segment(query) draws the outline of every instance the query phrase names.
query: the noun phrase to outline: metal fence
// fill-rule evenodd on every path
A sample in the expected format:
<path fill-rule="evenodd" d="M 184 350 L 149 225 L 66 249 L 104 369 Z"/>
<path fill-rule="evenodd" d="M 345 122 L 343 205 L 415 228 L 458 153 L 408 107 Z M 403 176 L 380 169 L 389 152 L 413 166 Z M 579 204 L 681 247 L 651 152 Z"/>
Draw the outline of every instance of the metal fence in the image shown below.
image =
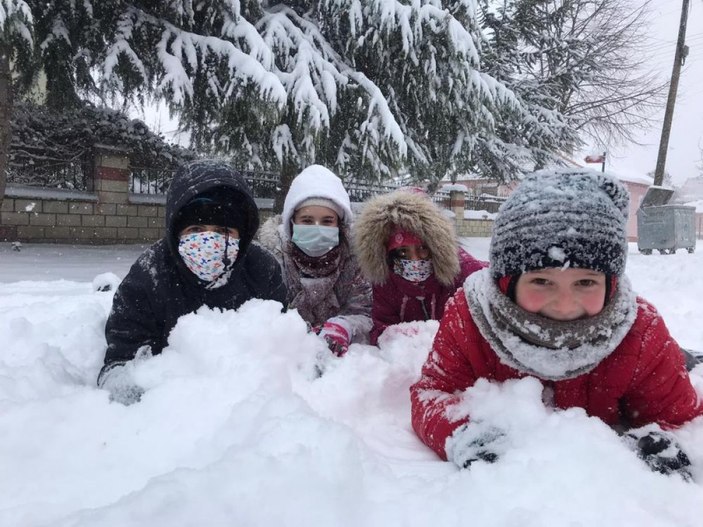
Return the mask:
<path fill-rule="evenodd" d="M 41 164 L 10 162 L 7 169 L 7 183 L 50 188 L 67 189 L 81 191 L 90 191 L 94 189 L 92 174 L 93 167 L 91 160 L 80 159 L 71 161 Z"/>
<path fill-rule="evenodd" d="M 366 184 L 358 182 L 352 182 L 348 183 L 345 183 L 345 188 L 352 202 L 363 202 L 374 195 L 392 192 L 398 188 L 398 186 L 374 184 Z"/>
<path fill-rule="evenodd" d="M 78 161 L 40 166 L 11 164 L 8 170 L 8 182 L 12 183 L 54 188 L 70 189 L 90 192 L 94 190 L 92 174 L 92 161 Z M 175 172 L 175 168 L 147 167 L 132 167 L 129 183 L 129 191 L 136 194 L 161 195 L 166 193 Z M 274 199 L 280 187 L 280 179 L 278 174 L 268 172 L 240 171 L 256 198 Z M 362 202 L 374 195 L 390 192 L 399 188 L 392 185 L 368 184 L 356 181 L 344 183 L 352 202 Z M 448 208 L 448 193 L 446 197 Z"/>
<path fill-rule="evenodd" d="M 467 196 L 464 203 L 464 210 L 484 210 L 490 213 L 496 213 L 502 204 L 507 198 L 497 196 L 485 195 L 471 197 Z"/>
<path fill-rule="evenodd" d="M 147 167 L 131 167 L 131 171 L 129 188 L 130 192 L 140 194 L 165 194 L 176 169 Z"/>
<path fill-rule="evenodd" d="M 165 194 L 176 169 L 171 169 L 140 167 L 131 167 L 130 192 L 141 194 Z M 278 174 L 260 172 L 246 171 L 240 171 L 249 186 L 254 196 L 258 198 L 266 198 L 273 199 L 280 186 Z"/>
<path fill-rule="evenodd" d="M 477 196 L 469 194 L 464 196 L 464 210 L 475 210 L 479 211 L 483 210 L 492 213 L 496 213 L 501 205 L 508 198 L 484 194 Z M 432 196 L 433 202 L 438 206 L 445 209 L 450 209 L 450 193 L 442 191 L 437 191 Z"/>
<path fill-rule="evenodd" d="M 268 199 L 275 199 L 277 191 L 280 189 L 280 180 L 278 174 L 270 173 L 247 171 L 243 171 L 242 174 L 250 188 L 254 197 Z"/>

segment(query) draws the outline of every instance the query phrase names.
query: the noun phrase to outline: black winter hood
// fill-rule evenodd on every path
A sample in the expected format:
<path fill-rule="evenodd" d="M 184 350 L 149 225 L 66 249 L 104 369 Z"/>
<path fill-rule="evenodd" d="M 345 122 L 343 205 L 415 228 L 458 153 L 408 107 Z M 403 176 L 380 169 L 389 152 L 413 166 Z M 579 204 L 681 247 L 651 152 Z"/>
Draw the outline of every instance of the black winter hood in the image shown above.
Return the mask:
<path fill-rule="evenodd" d="M 178 233 L 176 229 L 180 211 L 195 197 L 219 187 L 227 189 L 233 196 L 232 206 L 243 211 L 244 225 L 240 230 L 240 237 L 238 261 L 242 258 L 255 235 L 259 225 L 259 216 L 258 209 L 250 190 L 242 175 L 225 163 L 217 160 L 201 160 L 182 165 L 175 173 L 167 193 L 166 210 L 166 234 L 169 250 L 179 261 L 178 246 Z"/>

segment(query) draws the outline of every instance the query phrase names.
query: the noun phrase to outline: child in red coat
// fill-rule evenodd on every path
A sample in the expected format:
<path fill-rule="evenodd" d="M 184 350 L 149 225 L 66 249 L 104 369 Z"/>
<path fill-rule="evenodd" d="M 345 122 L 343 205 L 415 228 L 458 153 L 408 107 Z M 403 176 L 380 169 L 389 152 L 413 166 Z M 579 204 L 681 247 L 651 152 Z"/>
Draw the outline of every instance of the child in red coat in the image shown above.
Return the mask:
<path fill-rule="evenodd" d="M 470 416 L 456 416 L 456 406 L 463 392 L 481 378 L 497 382 L 531 376 L 541 380 L 557 408 L 579 407 L 620 431 L 627 430 L 626 439 L 651 468 L 663 473 L 677 472 L 688 478 L 689 459 L 666 431 L 703 414 L 703 406 L 690 381 L 681 351 L 653 306 L 632 292 L 624 272 L 628 247 L 626 229 L 629 195 L 620 182 L 604 174 L 588 171 L 539 172 L 527 176 L 501 208 L 495 221 L 490 251 L 490 268 L 471 275 L 448 303 L 420 380 L 411 387 L 413 427 L 420 438 L 441 457 L 466 468 L 476 460 L 492 462 L 501 456 L 506 432 L 472 422 Z"/>

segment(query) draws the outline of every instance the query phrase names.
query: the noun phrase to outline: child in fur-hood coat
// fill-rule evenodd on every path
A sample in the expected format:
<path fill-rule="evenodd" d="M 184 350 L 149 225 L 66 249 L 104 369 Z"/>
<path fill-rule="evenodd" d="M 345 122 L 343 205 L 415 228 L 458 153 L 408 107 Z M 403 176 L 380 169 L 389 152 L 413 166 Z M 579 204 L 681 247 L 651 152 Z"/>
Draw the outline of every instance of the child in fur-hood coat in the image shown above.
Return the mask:
<path fill-rule="evenodd" d="M 262 245 L 274 254 L 281 267 L 288 290 L 287 307 L 296 309 L 313 330 L 324 339 L 335 354 L 343 355 L 352 342 L 367 343 L 370 327 L 371 293 L 370 286 L 361 273 L 355 257 L 350 248 L 352 217 L 350 200 L 341 180 L 327 168 L 319 165 L 312 165 L 303 170 L 293 181 L 284 203 L 283 213 L 267 220 L 260 230 L 259 240 Z"/>
<path fill-rule="evenodd" d="M 510 448 L 510 431 L 498 429 L 486 419 L 475 422 L 462 408 L 463 392 L 482 378 L 496 383 L 530 376 L 539 379 L 545 387 L 544 402 L 560 409 L 576 407 L 612 426 L 651 469 L 665 474 L 676 473 L 690 480 L 689 460 L 668 430 L 703 415 L 703 405 L 687 374 L 682 353 L 654 306 L 634 294 L 624 273 L 628 247 L 626 231 L 629 193 L 616 178 L 586 170 L 544 171 L 527 176 L 502 206 L 494 223 L 490 249 L 490 267 L 470 276 L 449 302 L 418 382 L 411 387 L 413 427 L 420 438 L 440 456 L 465 469 L 475 462 L 496 462 Z"/>
<path fill-rule="evenodd" d="M 430 199 L 424 192 L 407 189 L 401 189 L 391 193 L 374 197 L 366 203 L 355 224 L 355 249 L 364 276 L 371 282 L 373 294 L 371 343 L 375 345 L 382 333 L 400 323 L 422 320 L 439 320 L 442 316 L 445 304 L 452 294 L 470 274 L 486 266 L 485 262 L 478 261 L 459 247 L 452 223 Z"/>

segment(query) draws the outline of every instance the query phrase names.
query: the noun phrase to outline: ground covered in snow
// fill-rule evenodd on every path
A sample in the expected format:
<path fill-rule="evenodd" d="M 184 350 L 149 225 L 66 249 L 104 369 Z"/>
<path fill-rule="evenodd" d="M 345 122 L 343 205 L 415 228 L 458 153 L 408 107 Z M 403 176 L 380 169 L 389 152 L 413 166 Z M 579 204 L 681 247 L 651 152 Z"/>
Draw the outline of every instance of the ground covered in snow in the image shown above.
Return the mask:
<path fill-rule="evenodd" d="M 0 247 L 0 526 L 144 526 L 225 525 L 248 526 L 592 526 L 703 526 L 703 422 L 691 423 L 676 433 L 694 463 L 695 484 L 651 473 L 605 425 L 578 410 L 552 411 L 542 405 L 540 384 L 530 379 L 499 386 L 482 383 L 473 388 L 475 411 L 492 417 L 512 431 L 515 448 L 494 465 L 476 464 L 467 472 L 440 461 L 415 436 L 410 425 L 408 387 L 417 378 L 438 323 L 414 323 L 420 334 L 381 342 L 381 348 L 355 345 L 344 359 L 328 359 L 323 377 L 315 378 L 313 364 L 325 346 L 308 333 L 295 311 L 283 314 L 273 302 L 252 301 L 236 312 L 199 311 L 180 320 L 164 353 L 136 366 L 136 375 L 147 391 L 141 402 L 128 408 L 108 401 L 108 394 L 94 386 L 105 348 L 103 329 L 113 292 L 98 291 L 104 284 L 116 284 L 142 249 L 138 247 L 104 248 L 28 245 L 16 253 L 7 243 Z M 703 349 L 703 253 L 641 256 L 632 245 L 627 269 L 635 288 L 663 312 L 671 331 L 683 346 Z M 466 249 L 485 259 L 488 246 L 486 239 L 463 239 Z M 703 366 L 693 373 L 698 390 L 703 394 Z"/>

